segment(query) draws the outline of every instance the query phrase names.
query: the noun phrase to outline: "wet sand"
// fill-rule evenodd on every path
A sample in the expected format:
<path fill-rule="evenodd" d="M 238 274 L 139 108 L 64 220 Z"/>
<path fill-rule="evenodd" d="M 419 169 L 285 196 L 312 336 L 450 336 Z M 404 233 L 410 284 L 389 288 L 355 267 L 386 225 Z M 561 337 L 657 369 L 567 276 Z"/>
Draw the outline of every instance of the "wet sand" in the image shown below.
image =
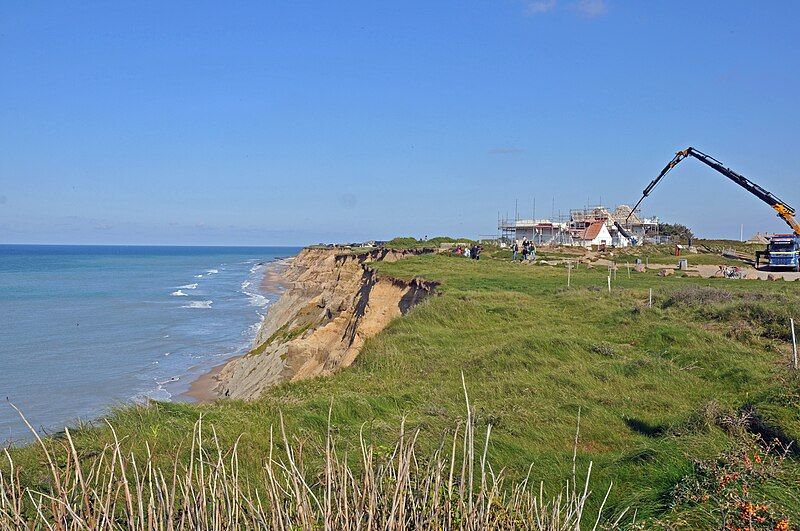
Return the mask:
<path fill-rule="evenodd" d="M 196 403 L 210 403 L 220 398 L 217 388 L 220 382 L 219 375 L 227 364 L 242 356 L 238 356 L 228 359 L 200 376 L 191 383 L 189 389 L 177 397 L 177 399 Z M 285 289 L 284 274 L 294 257 L 275 261 L 268 264 L 260 286 L 262 292 L 273 297 L 279 296 Z"/>
<path fill-rule="evenodd" d="M 286 288 L 284 274 L 294 259 L 293 257 L 275 261 L 267 267 L 260 287 L 263 292 L 270 293 L 282 293 Z"/>
<path fill-rule="evenodd" d="M 223 369 L 231 360 L 237 358 L 232 358 L 214 367 L 208 372 L 203 374 L 191 383 L 189 389 L 185 392 L 181 394 L 179 398 L 198 403 L 209 403 L 215 401 L 219 396 L 215 389 L 219 381 L 218 376 Z"/>

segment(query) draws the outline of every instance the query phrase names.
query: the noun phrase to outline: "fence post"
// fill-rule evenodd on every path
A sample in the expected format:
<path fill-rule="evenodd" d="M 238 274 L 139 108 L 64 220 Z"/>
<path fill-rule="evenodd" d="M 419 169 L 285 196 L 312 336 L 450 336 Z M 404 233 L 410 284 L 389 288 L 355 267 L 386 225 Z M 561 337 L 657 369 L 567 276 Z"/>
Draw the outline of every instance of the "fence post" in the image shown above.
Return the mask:
<path fill-rule="evenodd" d="M 649 291 L 649 302 L 648 304 L 651 309 L 652 307 L 652 288 L 650 288 Z"/>
<path fill-rule="evenodd" d="M 793 318 L 790 318 L 791 331 L 792 335 L 793 355 L 793 369 L 796 370 L 798 369 L 798 356 L 796 338 L 794 322 Z"/>
<path fill-rule="evenodd" d="M 608 284 L 608 290 L 610 294 L 611 292 L 611 277 L 610 274 L 607 278 Z"/>
<path fill-rule="evenodd" d="M 567 266 L 568 275 L 567 276 L 567 285 L 568 289 L 570 287 L 571 273 L 571 267 L 572 269 L 571 261 L 568 261 Z"/>

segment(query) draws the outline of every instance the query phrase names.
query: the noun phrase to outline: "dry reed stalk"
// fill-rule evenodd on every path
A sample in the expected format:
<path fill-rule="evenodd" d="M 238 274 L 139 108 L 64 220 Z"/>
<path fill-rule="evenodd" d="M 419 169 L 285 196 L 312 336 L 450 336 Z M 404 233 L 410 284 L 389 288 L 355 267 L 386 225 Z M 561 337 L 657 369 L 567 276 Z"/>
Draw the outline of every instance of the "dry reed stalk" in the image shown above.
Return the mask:
<path fill-rule="evenodd" d="M 578 530 L 584 522 L 586 503 L 590 496 L 591 463 L 581 489 L 578 485 L 577 448 L 580 425 L 580 411 L 574 440 L 572 476 L 554 497 L 546 496 L 543 483 L 536 488 L 531 484 L 532 464 L 523 480 L 507 486 L 503 470 L 495 471 L 489 460 L 491 425 L 480 443 L 476 443 L 475 419 L 462 375 L 467 415 L 428 457 L 417 455 L 419 430 L 409 430 L 403 418 L 395 447 L 388 457 L 377 458 L 373 446 L 367 443 L 361 426 L 358 444 L 360 467 L 352 468 L 347 453 L 340 454 L 333 434 L 331 405 L 324 448 L 319 449 L 324 461 L 317 475 L 305 471 L 303 442 L 289 437 L 281 415 L 280 438 L 285 456 L 274 455 L 275 441 L 270 429 L 270 450 L 263 463 L 259 481 L 245 480 L 239 473 L 238 438 L 232 447 L 224 450 L 213 427 L 204 429 L 202 416 L 194 425 L 188 459 L 182 461 L 180 448 L 166 471 L 155 463 L 150 446 L 146 444 L 144 463 L 137 462 L 133 453 L 126 453 L 114 427 L 108 424 L 114 441 L 87 462 L 80 458 L 70 431 L 66 430 L 60 454 L 54 441 L 47 444 L 33 432 L 46 460 L 52 483 L 46 488 L 24 485 L 10 452 L 5 451 L 7 464 L 0 468 L 0 530 L 28 528 L 60 530 L 109 529 L 156 530 L 201 529 L 219 530 L 268 528 L 279 530 L 318 528 L 352 530 L 399 529 L 487 529 Z M 628 510 L 604 518 L 603 512 L 612 486 L 608 487 L 591 529 L 619 527 Z"/>

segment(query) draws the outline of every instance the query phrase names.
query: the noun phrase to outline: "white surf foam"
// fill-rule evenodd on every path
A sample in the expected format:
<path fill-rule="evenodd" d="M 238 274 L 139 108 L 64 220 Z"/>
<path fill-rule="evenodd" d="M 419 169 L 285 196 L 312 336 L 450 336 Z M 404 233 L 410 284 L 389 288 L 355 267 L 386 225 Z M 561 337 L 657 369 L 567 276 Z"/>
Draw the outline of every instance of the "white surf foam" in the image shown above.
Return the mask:
<path fill-rule="evenodd" d="M 171 293 L 172 296 L 186 296 L 188 295 L 181 290 L 178 290 Z"/>
<path fill-rule="evenodd" d="M 156 388 L 146 392 L 139 393 L 132 397 L 133 401 L 137 403 L 145 403 L 150 400 L 164 401 L 168 401 L 172 398 L 172 394 L 167 391 L 163 386 L 155 382 L 157 386 Z"/>
<path fill-rule="evenodd" d="M 257 307 L 264 307 L 270 302 L 268 298 L 261 294 L 255 291 L 248 290 L 252 284 L 251 282 L 246 280 L 241 285 L 241 292 L 249 297 L 249 305 Z"/>
<path fill-rule="evenodd" d="M 194 278 L 202 278 L 205 276 L 201 274 L 197 274 L 199 275 L 194 275 Z"/>
<path fill-rule="evenodd" d="M 208 274 L 215 274 L 219 273 L 219 270 L 217 269 L 210 269 L 205 272 Z"/>
<path fill-rule="evenodd" d="M 188 305 L 181 306 L 183 308 L 206 309 L 210 309 L 214 301 L 208 300 L 204 301 L 193 301 Z"/>
<path fill-rule="evenodd" d="M 261 319 L 264 317 L 259 314 L 261 318 L 258 322 L 253 323 L 245 332 L 245 335 L 255 337 L 260 327 L 261 323 Z"/>
<path fill-rule="evenodd" d="M 188 289 L 192 290 L 197 288 L 198 284 L 196 283 L 191 283 L 193 284 L 188 284 L 180 286 L 177 287 L 180 289 Z"/>
<path fill-rule="evenodd" d="M 246 293 L 249 297 L 249 301 L 251 306 L 259 307 L 263 307 L 269 304 L 269 299 L 261 294 L 255 293 Z"/>

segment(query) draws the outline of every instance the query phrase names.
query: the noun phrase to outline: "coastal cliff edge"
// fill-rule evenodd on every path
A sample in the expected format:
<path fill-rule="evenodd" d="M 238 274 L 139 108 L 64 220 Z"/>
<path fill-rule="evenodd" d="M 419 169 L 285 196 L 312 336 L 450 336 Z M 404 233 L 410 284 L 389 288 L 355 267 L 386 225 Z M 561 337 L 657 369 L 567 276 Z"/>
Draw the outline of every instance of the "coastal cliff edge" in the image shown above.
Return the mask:
<path fill-rule="evenodd" d="M 432 251 L 379 249 L 362 252 L 344 251 L 340 249 L 306 248 L 297 255 L 283 273 L 281 281 L 286 288 L 278 301 L 270 307 L 260 326 L 252 349 L 245 356 L 229 361 L 216 376 L 215 393 L 222 397 L 249 400 L 255 399 L 266 389 L 279 383 L 325 375 L 353 363 L 367 339 L 382 331 L 391 320 L 403 314 L 433 292 L 437 283 L 416 279 L 405 281 L 379 275 L 370 264 L 382 261 L 396 261 L 406 256 Z"/>

